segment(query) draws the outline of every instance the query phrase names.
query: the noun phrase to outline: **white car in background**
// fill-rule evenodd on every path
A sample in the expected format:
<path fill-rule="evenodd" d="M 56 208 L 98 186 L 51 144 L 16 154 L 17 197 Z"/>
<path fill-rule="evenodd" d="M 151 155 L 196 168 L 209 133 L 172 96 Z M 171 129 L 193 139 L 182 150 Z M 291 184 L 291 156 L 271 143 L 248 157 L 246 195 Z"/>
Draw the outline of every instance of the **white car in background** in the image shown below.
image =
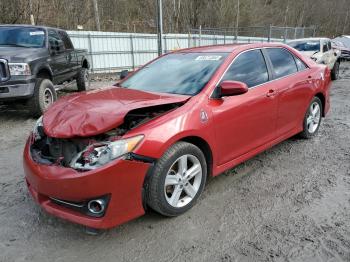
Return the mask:
<path fill-rule="evenodd" d="M 339 72 L 340 60 L 341 52 L 337 49 L 332 48 L 331 40 L 327 38 L 305 38 L 303 39 L 299 39 L 288 41 L 288 45 L 294 48 L 300 52 L 304 55 L 309 57 L 318 63 L 327 65 L 331 71 L 332 80 L 336 80 L 339 76 Z"/>

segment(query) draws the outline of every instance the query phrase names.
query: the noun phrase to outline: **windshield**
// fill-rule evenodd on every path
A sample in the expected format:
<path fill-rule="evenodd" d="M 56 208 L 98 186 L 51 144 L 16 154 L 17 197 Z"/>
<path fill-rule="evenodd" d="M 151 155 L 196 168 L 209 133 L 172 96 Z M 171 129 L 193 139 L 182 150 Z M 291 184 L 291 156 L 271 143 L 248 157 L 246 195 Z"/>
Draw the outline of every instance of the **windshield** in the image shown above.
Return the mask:
<path fill-rule="evenodd" d="M 168 93 L 188 95 L 194 95 L 200 92 L 206 84 L 211 78 L 214 73 L 228 55 L 227 53 L 173 53 L 164 56 L 141 69 L 119 85 L 122 87 L 139 90 L 153 92 Z"/>
<path fill-rule="evenodd" d="M 45 42 L 45 34 L 44 30 L 38 28 L 26 27 L 0 27 L 0 46 L 9 46 L 37 48 L 43 47 Z"/>
<path fill-rule="evenodd" d="M 320 41 L 318 40 L 313 40 L 311 41 L 296 41 L 288 43 L 288 45 L 298 50 L 299 51 L 318 51 L 316 52 L 320 51 Z"/>

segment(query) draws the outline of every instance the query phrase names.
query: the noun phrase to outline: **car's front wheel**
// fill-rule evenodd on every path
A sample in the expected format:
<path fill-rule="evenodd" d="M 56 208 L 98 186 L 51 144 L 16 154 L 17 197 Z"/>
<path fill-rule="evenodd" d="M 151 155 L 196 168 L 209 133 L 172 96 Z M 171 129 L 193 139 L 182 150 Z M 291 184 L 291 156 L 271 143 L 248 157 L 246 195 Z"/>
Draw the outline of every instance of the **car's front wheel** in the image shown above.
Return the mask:
<path fill-rule="evenodd" d="M 166 216 L 177 216 L 187 211 L 193 206 L 203 190 L 205 185 L 207 174 L 207 166 L 204 154 L 199 148 L 192 144 L 185 142 L 178 142 L 168 149 L 164 154 L 157 162 L 154 167 L 146 185 L 147 203 L 152 209 Z"/>
<path fill-rule="evenodd" d="M 313 137 L 317 133 L 321 123 L 322 115 L 322 111 L 323 109 L 321 100 L 317 97 L 314 97 L 311 102 L 308 108 L 304 118 L 303 127 L 303 131 L 300 133 L 301 137 L 309 139 L 309 138 Z"/>

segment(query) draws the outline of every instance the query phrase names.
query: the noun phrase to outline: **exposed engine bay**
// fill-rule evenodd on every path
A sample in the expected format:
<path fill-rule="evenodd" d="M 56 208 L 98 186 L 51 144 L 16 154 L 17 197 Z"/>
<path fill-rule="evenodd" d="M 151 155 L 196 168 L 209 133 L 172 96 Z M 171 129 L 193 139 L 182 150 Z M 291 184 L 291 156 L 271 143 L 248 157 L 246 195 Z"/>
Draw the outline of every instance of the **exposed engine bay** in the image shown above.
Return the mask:
<path fill-rule="evenodd" d="M 160 105 L 132 110 L 125 116 L 123 124 L 105 133 L 91 137 L 55 138 L 47 136 L 42 125 L 38 125 L 34 131 L 33 136 L 33 142 L 30 148 L 33 160 L 39 163 L 49 165 L 57 165 L 74 168 L 81 171 L 94 169 L 101 166 L 109 161 L 126 154 L 131 144 L 136 146 L 141 136 L 135 137 L 135 139 L 121 139 L 127 132 L 139 126 L 148 122 L 153 119 L 177 108 L 184 104 L 182 103 L 174 103 L 170 104 Z"/>

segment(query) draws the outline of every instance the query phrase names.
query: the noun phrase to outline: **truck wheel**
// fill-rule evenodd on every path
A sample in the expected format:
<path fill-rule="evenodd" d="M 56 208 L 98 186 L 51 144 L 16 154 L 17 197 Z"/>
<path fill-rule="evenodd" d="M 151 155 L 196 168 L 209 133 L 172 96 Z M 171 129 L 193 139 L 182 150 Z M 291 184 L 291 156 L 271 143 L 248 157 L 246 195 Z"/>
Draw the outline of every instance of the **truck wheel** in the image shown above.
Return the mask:
<path fill-rule="evenodd" d="M 38 78 L 35 87 L 33 97 L 28 100 L 27 104 L 31 113 L 34 117 L 37 117 L 43 114 L 49 107 L 53 102 L 57 100 L 57 94 L 55 90 L 54 86 L 50 80 L 46 79 Z"/>
<path fill-rule="evenodd" d="M 89 89 L 89 73 L 87 68 L 81 68 L 78 73 L 76 78 L 78 90 L 81 91 L 85 91 Z"/>
<path fill-rule="evenodd" d="M 154 167 L 147 183 L 146 184 L 146 198 L 147 203 L 152 209 L 165 216 L 177 216 L 185 212 L 191 208 L 201 194 L 205 185 L 207 174 L 207 166 L 204 154 L 202 152 L 199 148 L 192 144 L 185 142 L 178 142 L 169 148 L 157 162 Z"/>
<path fill-rule="evenodd" d="M 338 61 L 336 61 L 331 72 L 331 79 L 333 80 L 337 80 L 339 77 L 340 66 L 340 62 Z"/>

